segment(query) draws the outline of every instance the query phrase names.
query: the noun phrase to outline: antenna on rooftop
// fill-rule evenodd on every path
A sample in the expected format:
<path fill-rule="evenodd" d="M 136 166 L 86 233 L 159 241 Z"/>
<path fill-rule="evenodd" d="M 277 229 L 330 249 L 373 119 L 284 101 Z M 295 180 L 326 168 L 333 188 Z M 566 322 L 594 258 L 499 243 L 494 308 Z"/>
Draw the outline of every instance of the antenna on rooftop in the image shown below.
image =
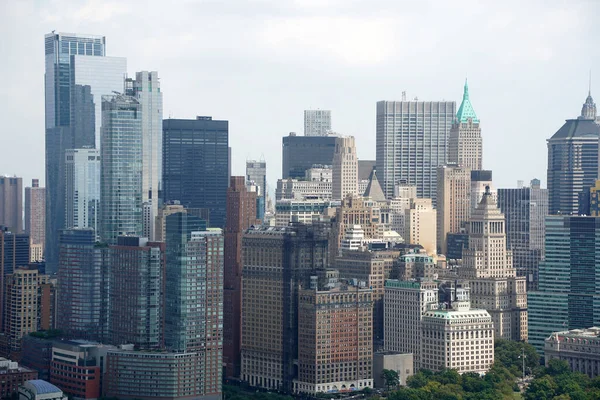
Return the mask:
<path fill-rule="evenodd" d="M 406 91 L 402 91 L 402 101 L 406 101 Z"/>

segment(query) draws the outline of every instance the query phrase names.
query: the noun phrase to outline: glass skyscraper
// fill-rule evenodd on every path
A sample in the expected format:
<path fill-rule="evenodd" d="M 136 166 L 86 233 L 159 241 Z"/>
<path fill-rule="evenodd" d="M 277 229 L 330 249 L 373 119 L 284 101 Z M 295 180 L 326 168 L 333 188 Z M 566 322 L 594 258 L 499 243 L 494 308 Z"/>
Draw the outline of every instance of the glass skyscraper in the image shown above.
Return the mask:
<path fill-rule="evenodd" d="M 417 187 L 417 198 L 431 198 L 434 205 L 436 205 L 437 183 L 437 167 L 446 164 L 448 151 L 448 140 L 453 121 L 456 119 L 456 103 L 452 101 L 445 102 L 403 101 L 378 101 L 377 106 L 376 129 L 377 134 L 376 145 L 376 165 L 386 197 L 391 198 L 394 193 L 394 185 L 402 181 L 409 185 Z"/>
<path fill-rule="evenodd" d="M 253 182 L 258 187 L 257 200 L 257 219 L 264 220 L 267 193 L 266 192 L 267 188 L 266 171 L 266 161 L 263 160 L 259 161 L 251 160 L 246 162 L 246 182 L 248 183 Z"/>
<path fill-rule="evenodd" d="M 314 165 L 325 165 L 332 166 L 334 157 L 336 141 L 336 136 L 331 135 L 327 136 L 298 136 L 294 133 L 292 133 L 282 138 L 282 179 L 294 178 L 304 178 L 306 170 L 311 168 Z"/>
<path fill-rule="evenodd" d="M 600 285 L 600 218 L 585 216 L 546 216 L 545 227 L 545 259 L 539 265 L 539 276 L 538 291 L 528 293 L 529 315 L 529 342 L 536 347 L 537 351 L 543 353 L 544 349 L 544 341 L 552 332 L 600 326 L 600 293 L 597 289 Z"/>
<path fill-rule="evenodd" d="M 209 210 L 209 226 L 223 228 L 225 224 L 226 214 L 226 199 L 229 177 L 228 121 L 213 120 L 212 117 L 198 117 L 194 120 L 174 119 L 167 119 L 163 121 L 163 191 L 165 202 L 178 201 L 186 208 L 197 208 Z"/>
<path fill-rule="evenodd" d="M 126 58 L 106 57 L 105 38 L 101 36 L 51 32 L 45 36 L 45 50 L 46 162 L 46 186 L 47 190 L 46 221 L 46 260 L 48 272 L 56 272 L 58 257 L 58 236 L 65 223 L 65 178 L 64 159 L 66 149 L 81 148 L 85 146 L 97 147 L 100 141 L 101 111 L 101 96 L 110 94 L 114 91 L 123 91 L 123 82 L 126 71 Z"/>
<path fill-rule="evenodd" d="M 100 198 L 100 154 L 98 150 L 93 148 L 84 148 L 80 149 L 67 149 L 65 156 L 65 191 L 66 195 L 65 200 L 66 203 L 65 228 L 93 228 L 98 233 L 100 218 L 100 212 L 99 208 Z"/>
<path fill-rule="evenodd" d="M 103 96 L 102 107 L 101 166 L 101 229 L 100 236 L 102 240 L 110 244 L 116 244 L 118 236 L 123 235 L 142 236 L 142 113 L 140 104 L 135 98 L 124 95 Z"/>

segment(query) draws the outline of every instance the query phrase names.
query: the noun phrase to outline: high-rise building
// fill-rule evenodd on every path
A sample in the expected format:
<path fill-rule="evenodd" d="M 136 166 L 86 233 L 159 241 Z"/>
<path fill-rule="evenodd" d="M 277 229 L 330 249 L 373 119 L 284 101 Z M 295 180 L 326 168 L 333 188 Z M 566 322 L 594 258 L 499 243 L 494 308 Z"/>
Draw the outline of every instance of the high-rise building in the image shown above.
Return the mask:
<path fill-rule="evenodd" d="M 166 237 L 165 327 L 165 344 L 168 350 L 182 352 L 195 352 L 202 372 L 196 378 L 200 384 L 196 395 L 205 396 L 220 396 L 221 387 L 223 349 L 223 277 L 224 247 L 222 231 L 217 228 L 202 230 L 205 226 L 204 221 L 195 216 L 184 213 L 178 213 L 167 216 Z"/>
<path fill-rule="evenodd" d="M 122 95 L 103 96 L 102 109 L 101 174 L 100 208 L 102 217 L 100 235 L 101 239 L 110 244 L 115 244 L 119 235 L 141 236 L 143 228 L 142 219 L 142 117 L 143 110 L 139 102 L 133 97 Z"/>
<path fill-rule="evenodd" d="M 7 343 L 4 356 L 20 360 L 21 339 L 30 333 L 54 328 L 55 280 L 51 280 L 48 276 L 39 274 L 37 269 L 18 268 L 12 274 L 6 275 L 4 291 L 4 300 L 2 312 L 4 316 L 2 329 Z"/>
<path fill-rule="evenodd" d="M 372 325 L 372 289 L 339 282 L 332 286 L 306 288 L 299 291 L 298 312 L 298 378 L 294 380 L 294 392 L 311 394 L 359 391 L 373 386 L 372 370 L 373 354 Z"/>
<path fill-rule="evenodd" d="M 469 98 L 469 91 L 467 82 L 465 80 L 463 99 L 451 128 L 448 140 L 448 162 L 472 170 L 482 170 L 482 143 L 480 122 L 473 108 Z"/>
<path fill-rule="evenodd" d="M 110 269 L 108 273 L 108 307 L 109 311 L 108 324 L 108 334 L 110 342 L 115 345 L 126 344 L 133 344 L 137 349 L 150 350 L 156 350 L 164 348 L 164 303 L 165 243 L 150 242 L 145 238 L 122 236 L 117 239 L 117 244 L 110 247 Z"/>
<path fill-rule="evenodd" d="M 342 240 L 348 227 L 356 225 L 360 225 L 364 233 L 364 238 L 369 239 L 382 238 L 385 226 L 381 223 L 380 207 L 377 203 L 367 198 L 356 196 L 348 196 L 342 200 L 341 206 L 336 209 L 333 231 L 335 242 L 330 244 L 332 258 L 338 255 Z"/>
<path fill-rule="evenodd" d="M 321 180 L 300 180 L 288 178 L 289 179 L 280 179 L 277 181 L 276 196 L 276 201 L 287 199 L 293 199 L 298 200 L 311 199 L 332 200 L 332 182 L 331 173 L 329 178 L 324 178 Z M 331 168 L 327 170 L 331 172 Z"/>
<path fill-rule="evenodd" d="M 433 208 L 431 199 L 411 199 L 409 208 L 405 210 L 405 226 L 404 239 L 406 243 L 421 245 L 429 255 L 433 255 L 437 254 L 436 231 L 437 210 Z"/>
<path fill-rule="evenodd" d="M 23 195 L 22 178 L 18 177 L 0 176 L 0 225 L 8 228 L 15 233 L 23 233 Z"/>
<path fill-rule="evenodd" d="M 530 187 L 510 189 L 498 189 L 498 205 L 501 211 L 505 215 L 506 223 L 507 248 L 513 251 L 513 264 L 518 276 L 525 276 L 527 280 L 527 290 L 532 291 L 537 289 L 539 263 L 544 257 L 544 248 L 545 218 L 548 214 L 548 189 L 541 189 L 539 180 L 533 179 Z"/>
<path fill-rule="evenodd" d="M 287 136 L 283 137 L 282 142 L 282 179 L 292 178 L 295 179 L 304 177 L 306 170 L 311 168 L 315 165 L 332 165 L 334 157 L 335 149 L 336 137 L 331 135 L 319 137 L 298 136 L 292 132 Z"/>
<path fill-rule="evenodd" d="M 170 215 L 177 213 L 185 213 L 187 209 L 177 202 L 172 202 L 174 203 L 165 204 L 159 209 L 158 214 L 156 218 L 155 229 L 155 235 L 156 241 L 160 242 L 164 242 L 166 237 L 166 218 Z"/>
<path fill-rule="evenodd" d="M 241 324 L 242 318 L 241 311 L 242 305 L 241 301 L 242 271 L 242 238 L 244 231 L 257 222 L 256 193 L 247 191 L 245 184 L 244 177 L 231 177 L 227 195 L 227 219 L 224 232 L 224 289 L 223 318 L 224 322 L 223 333 L 223 347 L 224 351 L 223 358 L 226 376 L 231 377 L 240 377 L 241 357 L 240 349 L 241 343 Z"/>
<path fill-rule="evenodd" d="M 600 325 L 600 295 L 597 289 L 600 279 L 600 218 L 585 216 L 557 216 L 546 216 L 545 225 L 545 259 L 539 263 L 539 273 L 538 290 L 528 293 L 529 311 L 529 341 L 539 353 L 544 351 L 544 341 L 553 332 L 575 329 L 583 329 Z"/>
<path fill-rule="evenodd" d="M 179 201 L 185 208 L 207 208 L 210 212 L 209 226 L 223 228 L 226 220 L 226 195 L 229 182 L 229 170 L 228 121 L 213 120 L 212 117 L 198 117 L 194 120 L 172 119 L 163 120 L 163 193 L 165 203 L 171 201 Z"/>
<path fill-rule="evenodd" d="M 298 286 L 312 271 L 325 269 L 328 264 L 328 236 L 321 226 L 306 226 L 299 224 L 283 228 L 262 227 L 249 230 L 244 235 L 242 241 L 242 258 L 243 262 L 242 283 L 242 312 L 241 379 L 253 386 L 292 391 L 296 367 L 298 335 Z"/>
<path fill-rule="evenodd" d="M 13 233 L 0 225 L 0 327 L 2 324 L 4 315 L 1 311 L 3 308 L 5 284 L 5 280 L 7 276 L 15 271 L 20 267 L 24 267 L 29 264 L 30 256 L 30 242 L 29 235 Z"/>
<path fill-rule="evenodd" d="M 470 196 L 471 202 L 471 207 L 470 211 L 471 213 L 476 209 L 488 187 L 491 194 L 494 199 L 498 198 L 497 197 L 497 192 L 493 185 L 492 178 L 492 170 L 471 170 L 471 192 Z"/>
<path fill-rule="evenodd" d="M 390 279 L 385 282 L 384 307 L 384 350 L 402 353 L 413 353 L 415 369 L 417 369 L 421 360 L 421 322 L 423 316 L 430 306 L 438 304 L 438 284 L 430 280 L 416 281 L 402 281 Z"/>
<path fill-rule="evenodd" d="M 43 254 L 43 248 L 45 241 L 45 219 L 46 215 L 45 208 L 45 199 L 46 195 L 45 188 L 39 188 L 39 179 L 32 179 L 32 187 L 25 187 L 25 233 L 30 235 L 30 243 L 33 245 L 41 245 Z"/>
<path fill-rule="evenodd" d="M 331 110 L 304 110 L 304 136 L 327 136 L 331 129 Z"/>
<path fill-rule="evenodd" d="M 470 198 L 471 192 L 471 170 L 467 167 L 463 167 L 455 165 L 446 165 L 438 167 L 437 174 L 437 243 L 440 254 L 447 254 L 447 233 L 458 233 L 465 225 L 469 219 L 471 208 L 471 202 Z"/>
<path fill-rule="evenodd" d="M 598 178 L 598 139 L 600 135 L 600 126 L 596 122 L 596 108 L 590 93 L 583 106 L 581 115 L 575 119 L 568 119 L 562 127 L 548 140 L 548 183 L 549 213 L 553 215 L 559 214 L 566 215 L 578 215 L 580 210 L 586 208 L 590 189 Z"/>
<path fill-rule="evenodd" d="M 80 149 L 66 149 L 65 154 L 65 227 L 69 229 L 72 228 L 91 228 L 98 232 L 100 221 L 100 180 L 101 172 L 100 153 L 98 149 L 88 147 Z"/>
<path fill-rule="evenodd" d="M 469 236 L 468 248 L 463 250 L 463 266 L 457 270 L 459 277 L 470 282 L 470 297 L 473 307 L 487 310 L 492 318 L 495 331 L 494 337 L 518 341 L 527 340 L 527 305 L 526 282 L 525 277 L 517 277 L 512 260 L 512 250 L 507 250 L 505 220 L 489 190 L 484 195 L 477 208 L 473 213 L 467 225 L 467 232 Z"/>
<path fill-rule="evenodd" d="M 266 209 L 267 188 L 266 171 L 266 162 L 263 160 L 259 161 L 251 160 L 246 162 L 246 183 L 253 182 L 257 187 L 257 218 L 263 221 Z"/>
<path fill-rule="evenodd" d="M 159 192 L 162 188 L 162 140 L 163 100 L 157 71 L 142 71 L 136 73 L 135 79 L 126 79 L 126 94 L 137 99 L 140 104 L 140 108 L 142 112 L 142 201 L 148 216 L 144 219 L 143 234 L 144 237 L 154 240 L 155 229 L 154 225 L 158 210 L 160 198 Z"/>
<path fill-rule="evenodd" d="M 363 195 L 358 193 L 358 161 L 356 153 L 355 137 L 351 136 L 349 137 L 336 137 L 335 146 L 335 150 L 332 168 L 333 175 L 332 184 L 332 197 L 336 200 L 340 200 L 344 198 L 348 195 Z"/>
<path fill-rule="evenodd" d="M 46 265 L 49 272 L 56 272 L 58 263 L 58 245 L 59 231 L 64 228 L 65 218 L 65 200 L 64 171 L 65 150 L 88 146 L 98 148 L 100 143 L 101 113 L 101 96 L 123 91 L 123 81 L 127 68 L 125 58 L 105 57 L 105 38 L 100 36 L 53 32 L 45 36 L 45 80 L 46 130 L 46 188 L 47 192 L 46 219 Z"/>
<path fill-rule="evenodd" d="M 435 207 L 437 194 L 436 183 L 437 166 L 447 164 L 448 142 L 449 133 L 456 116 L 456 102 L 392 101 L 378 101 L 377 106 L 377 149 L 376 153 L 377 169 L 382 179 L 383 189 L 388 198 L 393 196 L 395 185 L 400 182 L 417 187 L 417 197 L 422 198 L 431 198 Z"/>
<path fill-rule="evenodd" d="M 63 330 L 68 336 L 94 340 L 102 340 L 107 337 L 108 303 L 107 273 L 110 266 L 109 249 L 107 245 L 96 242 L 96 235 L 93 229 L 87 228 L 80 229 L 68 229 L 61 231 L 59 254 L 58 286 L 60 299 L 58 306 L 57 328 Z"/>

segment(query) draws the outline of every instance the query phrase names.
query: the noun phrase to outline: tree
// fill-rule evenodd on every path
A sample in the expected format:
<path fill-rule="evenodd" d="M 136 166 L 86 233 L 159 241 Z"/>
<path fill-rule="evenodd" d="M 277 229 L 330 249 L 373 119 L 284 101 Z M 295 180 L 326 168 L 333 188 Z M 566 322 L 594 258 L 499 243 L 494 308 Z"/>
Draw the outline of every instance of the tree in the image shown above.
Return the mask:
<path fill-rule="evenodd" d="M 556 394 L 557 385 L 552 377 L 547 375 L 543 377 L 536 379 L 530 383 L 524 396 L 526 400 L 549 400 L 553 399 Z"/>
<path fill-rule="evenodd" d="M 383 369 L 381 376 L 384 380 L 388 391 L 392 388 L 396 388 L 399 384 L 399 377 L 398 372 L 393 370 Z"/>
<path fill-rule="evenodd" d="M 522 354 L 524 350 L 525 356 L 525 365 L 526 373 L 535 369 L 540 366 L 540 358 L 533 346 L 527 343 L 521 342 L 517 342 L 504 339 L 498 339 L 495 341 L 494 350 L 495 364 L 503 366 L 509 370 L 513 376 L 518 377 L 522 376 L 523 364 Z"/>
<path fill-rule="evenodd" d="M 548 366 L 546 369 L 547 374 L 554 376 L 555 376 L 572 372 L 567 361 L 557 359 L 553 359 L 549 361 Z"/>
<path fill-rule="evenodd" d="M 429 378 L 423 370 L 422 370 L 407 379 L 407 386 L 414 389 L 418 389 L 423 387 L 428 383 L 429 379 Z"/>

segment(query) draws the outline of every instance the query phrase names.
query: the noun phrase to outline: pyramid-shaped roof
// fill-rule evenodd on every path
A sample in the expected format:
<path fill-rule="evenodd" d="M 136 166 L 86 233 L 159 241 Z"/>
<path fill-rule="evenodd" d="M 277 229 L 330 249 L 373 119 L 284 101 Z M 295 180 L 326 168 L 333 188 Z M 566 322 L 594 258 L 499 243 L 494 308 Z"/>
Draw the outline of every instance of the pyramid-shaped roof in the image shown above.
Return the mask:
<path fill-rule="evenodd" d="M 461 104 L 457 113 L 457 120 L 462 123 L 466 123 L 470 119 L 475 123 L 479 123 L 479 121 L 471 103 L 469 97 L 468 84 L 465 80 L 463 99 Z"/>
<path fill-rule="evenodd" d="M 375 171 L 377 169 L 373 168 L 369 177 L 369 181 L 363 197 L 370 197 L 373 201 L 380 202 L 385 202 L 386 198 L 381 187 L 379 183 Z"/>
<path fill-rule="evenodd" d="M 498 207 L 494 197 L 490 190 L 490 186 L 486 186 L 486 190 L 483 195 L 481 200 L 473 212 L 471 216 L 471 220 L 477 220 L 500 219 L 504 219 L 504 216 L 501 211 Z"/>

